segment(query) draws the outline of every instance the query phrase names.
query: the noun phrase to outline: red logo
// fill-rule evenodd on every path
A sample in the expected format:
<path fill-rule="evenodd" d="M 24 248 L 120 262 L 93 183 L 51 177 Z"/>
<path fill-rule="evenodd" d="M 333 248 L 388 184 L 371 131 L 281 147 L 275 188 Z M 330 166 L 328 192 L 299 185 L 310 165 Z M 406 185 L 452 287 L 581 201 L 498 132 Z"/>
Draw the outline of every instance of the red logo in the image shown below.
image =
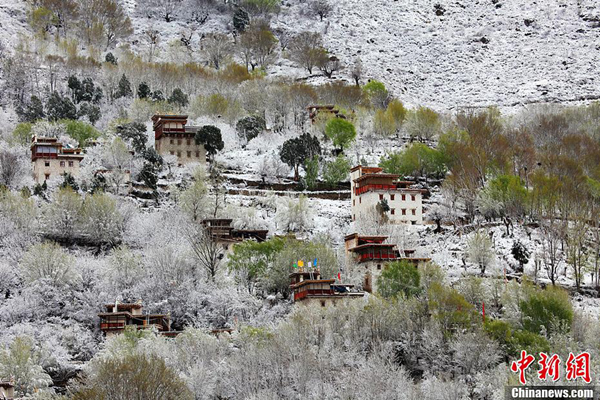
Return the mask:
<path fill-rule="evenodd" d="M 573 353 L 569 353 L 568 359 L 566 363 L 567 375 L 567 380 L 576 380 L 577 378 L 581 378 L 587 383 L 591 383 L 590 370 L 590 355 L 588 352 L 584 352 L 579 355 L 575 357 Z"/>
<path fill-rule="evenodd" d="M 534 356 L 528 355 L 526 351 L 523 350 L 521 353 L 521 359 L 517 361 L 513 361 L 511 365 L 511 369 L 514 373 L 519 372 L 519 380 L 522 385 L 525 385 L 526 381 L 525 376 L 525 372 L 533 361 L 535 360 Z"/>

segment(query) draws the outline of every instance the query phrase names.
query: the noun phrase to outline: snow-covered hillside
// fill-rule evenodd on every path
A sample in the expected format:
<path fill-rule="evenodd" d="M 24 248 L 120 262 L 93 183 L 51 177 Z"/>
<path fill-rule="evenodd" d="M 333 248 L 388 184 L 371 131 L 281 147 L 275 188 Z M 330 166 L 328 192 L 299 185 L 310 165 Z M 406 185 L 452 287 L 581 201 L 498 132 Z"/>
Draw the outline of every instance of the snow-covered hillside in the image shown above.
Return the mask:
<path fill-rule="evenodd" d="M 331 51 L 350 63 L 360 56 L 368 77 L 381 80 L 399 97 L 408 104 L 429 106 L 442 111 L 459 107 L 497 105 L 508 108 L 534 102 L 567 102 L 599 97 L 598 81 L 600 77 L 598 69 L 600 29 L 597 19 L 600 9 L 599 2 L 575 0 L 499 0 L 459 1 L 441 0 L 437 2 L 426 0 L 397 1 L 381 0 L 339 0 L 333 15 L 323 22 L 287 20 L 283 21 L 286 25 L 297 30 L 318 28 L 324 32 L 325 41 Z"/>

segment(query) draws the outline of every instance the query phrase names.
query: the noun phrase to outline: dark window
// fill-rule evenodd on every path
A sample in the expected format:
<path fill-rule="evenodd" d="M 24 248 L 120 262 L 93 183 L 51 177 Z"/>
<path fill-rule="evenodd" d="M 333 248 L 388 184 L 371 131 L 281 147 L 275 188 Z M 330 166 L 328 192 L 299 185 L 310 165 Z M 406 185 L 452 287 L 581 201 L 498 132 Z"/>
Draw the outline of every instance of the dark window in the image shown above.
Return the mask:
<path fill-rule="evenodd" d="M 411 200 L 414 201 L 416 200 L 416 196 L 415 195 L 411 195 Z"/>
<path fill-rule="evenodd" d="M 402 194 L 402 201 L 405 201 L 406 199 L 406 195 L 404 194 Z"/>
<path fill-rule="evenodd" d="M 355 198 L 353 201 L 353 206 L 355 206 Z"/>
<path fill-rule="evenodd" d="M 199 158 L 200 156 L 200 152 L 198 151 L 196 151 L 196 157 Z"/>
<path fill-rule="evenodd" d="M 69 167 L 73 167 L 74 165 L 73 161 L 69 161 L 68 164 Z"/>
<path fill-rule="evenodd" d="M 50 174 L 48 173 L 46 174 L 45 175 L 45 180 L 51 179 L 50 178 Z"/>
<path fill-rule="evenodd" d="M 189 139 L 187 139 L 187 142 L 186 142 L 188 146 L 191 144 L 191 140 Z"/>
<path fill-rule="evenodd" d="M 416 215 L 416 209 L 412 209 L 412 215 Z"/>
<path fill-rule="evenodd" d="M 45 166 L 48 167 L 50 166 L 50 162 L 49 161 L 45 161 Z"/>
<path fill-rule="evenodd" d="M 363 203 L 362 202 L 362 198 L 359 198 L 359 204 Z"/>
<path fill-rule="evenodd" d="M 384 197 L 383 194 L 379 194 L 379 199 L 382 200 L 383 200 Z"/>
<path fill-rule="evenodd" d="M 321 300 L 321 307 L 325 307 L 326 303 L 324 300 Z"/>
<path fill-rule="evenodd" d="M 174 140 L 172 139 L 170 139 L 170 144 L 173 144 L 174 142 Z"/>
<path fill-rule="evenodd" d="M 192 157 L 192 152 L 191 151 L 187 151 L 187 157 L 190 158 Z"/>
<path fill-rule="evenodd" d="M 402 215 L 406 215 L 406 209 L 402 209 Z"/>
<path fill-rule="evenodd" d="M 381 270 L 381 264 L 378 264 L 377 267 L 378 270 Z"/>
<path fill-rule="evenodd" d="M 60 167 L 65 167 L 65 162 L 64 161 L 60 161 Z"/>
<path fill-rule="evenodd" d="M 391 215 L 395 215 L 395 209 L 391 209 Z"/>
<path fill-rule="evenodd" d="M 390 200 L 393 201 L 395 200 L 395 195 L 393 194 L 390 195 Z"/>
<path fill-rule="evenodd" d="M 178 139 L 177 142 L 178 145 L 181 145 L 182 144 L 182 140 L 180 139 Z"/>
<path fill-rule="evenodd" d="M 178 158 L 179 157 L 181 157 L 181 153 L 179 150 L 177 153 Z"/>
<path fill-rule="evenodd" d="M 412 225 L 416 225 L 416 221 L 411 221 Z"/>

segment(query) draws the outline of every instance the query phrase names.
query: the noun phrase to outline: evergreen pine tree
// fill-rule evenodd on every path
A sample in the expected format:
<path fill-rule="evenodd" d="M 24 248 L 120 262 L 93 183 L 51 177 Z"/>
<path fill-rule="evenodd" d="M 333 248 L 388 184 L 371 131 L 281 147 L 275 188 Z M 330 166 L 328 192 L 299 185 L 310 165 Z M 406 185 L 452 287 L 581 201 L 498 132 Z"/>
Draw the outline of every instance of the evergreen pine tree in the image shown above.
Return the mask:
<path fill-rule="evenodd" d="M 137 92 L 138 98 L 142 99 L 146 99 L 150 98 L 151 94 L 152 94 L 150 88 L 146 82 L 141 82 L 138 87 L 138 91 Z"/>
<path fill-rule="evenodd" d="M 116 91 L 115 95 L 115 99 L 117 99 L 123 97 L 131 97 L 133 94 L 130 83 L 125 74 L 123 74 L 119 82 L 117 91 Z"/>

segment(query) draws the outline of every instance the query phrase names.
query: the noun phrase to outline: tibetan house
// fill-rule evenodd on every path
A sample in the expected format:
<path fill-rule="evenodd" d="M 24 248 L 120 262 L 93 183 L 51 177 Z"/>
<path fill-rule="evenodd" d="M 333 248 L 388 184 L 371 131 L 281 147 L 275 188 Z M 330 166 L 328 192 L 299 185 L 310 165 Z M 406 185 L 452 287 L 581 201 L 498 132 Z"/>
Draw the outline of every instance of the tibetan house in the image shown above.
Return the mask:
<path fill-rule="evenodd" d="M 196 144 L 195 140 L 195 136 L 200 127 L 187 125 L 188 115 L 154 115 L 152 118 L 155 137 L 155 149 L 161 156 L 172 155 L 177 156 L 179 164 L 183 165 L 194 162 L 202 164 L 206 164 L 206 152 L 203 144 Z"/>
<path fill-rule="evenodd" d="M 167 336 L 173 336 L 178 332 L 172 332 L 171 327 L 170 316 L 165 314 L 144 314 L 142 303 L 117 303 L 105 305 L 106 311 L 98 314 L 100 321 L 100 329 L 104 332 L 107 337 L 122 333 L 126 327 L 131 326 L 137 329 L 156 329 L 158 333 Z"/>
<path fill-rule="evenodd" d="M 201 222 L 206 228 L 214 239 L 226 249 L 229 249 L 231 244 L 242 242 L 246 240 L 254 240 L 258 242 L 264 242 L 267 238 L 268 230 L 258 230 L 236 229 L 231 225 L 233 221 L 232 219 L 218 219 L 215 218 L 211 219 L 206 219 Z"/>
<path fill-rule="evenodd" d="M 356 233 L 345 236 L 345 247 L 348 267 L 356 262 L 362 270 L 364 267 L 365 274 L 363 284 L 364 291 L 372 292 L 376 286 L 376 281 L 379 277 L 383 268 L 385 268 L 385 263 L 389 262 L 405 260 L 413 264 L 417 267 L 430 261 L 430 258 L 422 258 L 414 257 L 415 250 L 406 250 L 400 251 L 395 244 L 383 243 L 389 238 L 386 236 L 361 236 Z"/>
<path fill-rule="evenodd" d="M 362 298 L 365 293 L 354 290 L 354 285 L 337 283 L 335 279 L 320 279 L 320 271 L 316 268 L 311 268 L 303 269 L 301 268 L 290 274 L 291 283 L 290 288 L 293 295 L 293 301 L 306 305 L 319 305 L 323 307 L 336 304 L 336 302 L 351 299 Z"/>
<path fill-rule="evenodd" d="M 353 168 L 350 173 L 351 177 L 351 186 L 352 218 L 353 222 L 374 211 L 379 203 L 386 202 L 389 207 L 387 213 L 388 221 L 393 224 L 410 224 L 415 225 L 423 223 L 423 213 L 422 204 L 423 190 L 410 188 L 413 182 L 407 181 L 398 181 L 399 175 L 383 173 L 381 168 L 375 167 L 365 167 L 360 165 Z"/>
<path fill-rule="evenodd" d="M 33 136 L 32 140 L 31 149 L 31 156 L 33 167 L 33 176 L 35 181 L 40 184 L 50 179 L 59 177 L 65 173 L 69 173 L 74 177 L 79 177 L 80 163 L 84 157 L 80 148 L 76 148 L 60 143 L 57 138 Z"/>

